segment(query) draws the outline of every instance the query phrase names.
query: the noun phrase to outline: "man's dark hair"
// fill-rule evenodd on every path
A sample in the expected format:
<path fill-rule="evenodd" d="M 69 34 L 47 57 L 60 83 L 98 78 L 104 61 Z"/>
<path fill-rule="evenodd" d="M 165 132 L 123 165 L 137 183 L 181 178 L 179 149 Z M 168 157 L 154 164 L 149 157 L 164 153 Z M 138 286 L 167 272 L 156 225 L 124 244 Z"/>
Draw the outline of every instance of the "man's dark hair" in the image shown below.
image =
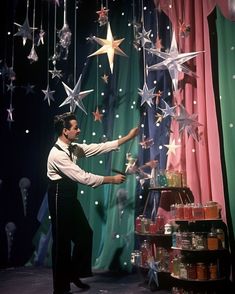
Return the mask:
<path fill-rule="evenodd" d="M 77 119 L 73 112 L 68 112 L 61 115 L 56 115 L 54 118 L 54 127 L 56 135 L 58 136 L 62 135 L 63 130 L 64 128 L 69 129 L 70 129 L 71 125 L 70 121 L 72 120 L 76 120 Z"/>

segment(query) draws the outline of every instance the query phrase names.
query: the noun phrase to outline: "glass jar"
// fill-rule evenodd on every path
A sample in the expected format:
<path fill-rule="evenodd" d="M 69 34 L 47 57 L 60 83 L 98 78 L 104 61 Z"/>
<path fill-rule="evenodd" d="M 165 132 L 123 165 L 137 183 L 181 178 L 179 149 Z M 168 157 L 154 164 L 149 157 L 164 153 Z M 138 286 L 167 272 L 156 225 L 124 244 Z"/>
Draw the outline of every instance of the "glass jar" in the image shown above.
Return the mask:
<path fill-rule="evenodd" d="M 164 233 L 164 231 L 165 219 L 163 215 L 157 215 L 156 218 L 156 222 L 155 220 L 156 224 L 156 232 L 159 233 Z"/>
<path fill-rule="evenodd" d="M 151 221 L 150 220 L 149 229 L 149 233 L 152 234 L 156 234 L 157 230 L 157 226 L 155 222 Z"/>
<path fill-rule="evenodd" d="M 209 279 L 212 280 L 217 280 L 218 278 L 218 273 L 217 264 L 215 263 L 210 263 L 209 266 Z"/>
<path fill-rule="evenodd" d="M 204 216 L 204 209 L 202 204 L 200 203 L 198 203 L 194 205 L 193 208 L 192 212 L 193 218 L 194 219 L 202 219 L 206 218 Z"/>
<path fill-rule="evenodd" d="M 179 220 L 185 219 L 184 218 L 184 204 L 175 204 L 175 218 Z"/>
<path fill-rule="evenodd" d="M 167 179 L 166 175 L 165 170 L 159 170 L 157 176 L 157 182 L 160 188 L 161 187 L 167 187 L 168 185 Z"/>
<path fill-rule="evenodd" d="M 192 249 L 192 233 L 190 232 L 182 232 L 181 237 L 181 248 L 184 249 L 188 250 Z"/>
<path fill-rule="evenodd" d="M 195 280 L 197 279 L 196 265 L 192 263 L 188 263 L 187 266 L 187 271 L 188 279 Z"/>
<path fill-rule="evenodd" d="M 197 279 L 203 281 L 208 279 L 207 272 L 207 268 L 205 264 L 200 262 L 201 263 L 196 263 L 196 267 Z"/>
<path fill-rule="evenodd" d="M 193 211 L 193 204 L 189 203 L 187 204 L 185 204 L 184 207 L 184 219 L 187 220 L 192 220 L 193 218 L 192 209 Z"/>
<path fill-rule="evenodd" d="M 141 265 L 144 267 L 148 267 L 148 262 L 150 258 L 152 258 L 153 254 L 152 256 L 151 246 L 150 243 L 146 240 L 145 239 L 141 245 L 140 252 L 141 250 Z"/>
<path fill-rule="evenodd" d="M 140 215 L 136 217 L 135 224 L 135 229 L 137 232 L 141 232 L 142 225 L 141 224 L 141 220 L 143 216 L 144 215 Z"/>
<path fill-rule="evenodd" d="M 221 248 L 225 248 L 225 238 L 224 231 L 222 229 L 218 228 L 217 227 L 216 232 L 218 240 L 218 246 L 221 250 Z"/>
<path fill-rule="evenodd" d="M 219 217 L 219 212 L 218 203 L 213 201 L 210 201 L 208 202 L 204 205 L 205 219 L 218 219 Z"/>
<path fill-rule="evenodd" d="M 213 232 L 209 232 L 211 233 L 208 233 L 207 238 L 207 244 L 208 250 L 217 250 L 218 248 L 218 241 L 217 234 Z"/>

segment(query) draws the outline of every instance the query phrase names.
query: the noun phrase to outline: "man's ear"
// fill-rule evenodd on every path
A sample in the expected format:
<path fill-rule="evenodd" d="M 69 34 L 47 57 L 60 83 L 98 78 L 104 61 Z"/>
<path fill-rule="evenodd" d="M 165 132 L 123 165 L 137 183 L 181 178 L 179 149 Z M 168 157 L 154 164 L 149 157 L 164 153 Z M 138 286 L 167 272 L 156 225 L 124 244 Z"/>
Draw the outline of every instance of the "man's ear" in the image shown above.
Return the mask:
<path fill-rule="evenodd" d="M 66 139 L 68 136 L 67 131 L 68 131 L 65 127 L 63 130 L 63 134 L 65 137 Z"/>

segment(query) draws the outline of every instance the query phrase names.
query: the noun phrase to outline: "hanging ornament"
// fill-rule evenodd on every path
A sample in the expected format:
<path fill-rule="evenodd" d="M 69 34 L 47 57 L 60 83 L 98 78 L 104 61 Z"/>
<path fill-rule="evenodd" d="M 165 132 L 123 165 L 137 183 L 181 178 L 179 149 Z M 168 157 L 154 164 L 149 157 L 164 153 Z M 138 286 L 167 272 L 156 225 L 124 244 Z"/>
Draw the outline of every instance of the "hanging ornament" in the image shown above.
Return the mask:
<path fill-rule="evenodd" d="M 159 51 L 160 52 L 162 48 L 163 50 L 164 46 L 162 44 L 162 40 L 158 38 L 160 37 L 158 35 L 155 42 L 155 49 Z"/>
<path fill-rule="evenodd" d="M 137 40 L 140 44 L 143 48 L 144 47 L 146 43 L 152 43 L 149 36 L 151 32 L 151 30 L 150 30 L 147 32 L 143 26 L 141 34 L 139 31 L 138 33 Z"/>
<path fill-rule="evenodd" d="M 40 33 L 39 31 L 37 46 L 40 46 L 40 44 L 44 45 L 44 40 L 45 32 L 42 28 L 42 26 L 41 24 Z"/>
<path fill-rule="evenodd" d="M 163 118 L 163 115 L 158 113 L 155 115 L 156 119 L 156 125 L 162 122 Z"/>
<path fill-rule="evenodd" d="M 8 122 L 13 122 L 14 121 L 13 117 L 13 113 L 14 109 L 12 106 L 12 104 L 10 104 L 10 106 L 7 110 L 8 114 L 7 119 Z"/>
<path fill-rule="evenodd" d="M 198 114 L 194 114 L 190 115 L 186 110 L 183 105 L 180 105 L 180 114 L 175 118 L 176 120 L 179 124 L 179 132 L 181 133 L 185 130 L 188 136 L 191 136 L 195 139 L 193 140 L 199 141 L 198 127 L 203 125 L 197 121 Z"/>
<path fill-rule="evenodd" d="M 80 75 L 79 79 L 76 84 L 73 90 L 71 89 L 63 82 L 62 83 L 66 92 L 68 96 L 64 101 L 59 107 L 61 107 L 67 104 L 70 104 L 70 111 L 74 113 L 77 105 L 86 115 L 87 113 L 83 104 L 82 99 L 88 95 L 90 93 L 94 91 L 93 89 L 91 90 L 87 90 L 82 92 L 80 91 L 81 85 L 81 81 L 82 75 Z"/>
<path fill-rule="evenodd" d="M 5 79 L 5 78 L 10 80 L 13 81 L 16 79 L 16 75 L 13 69 L 13 67 L 8 67 L 8 64 L 7 66 L 6 62 L 1 61 L 0 74 L 4 79 Z"/>
<path fill-rule="evenodd" d="M 23 25 L 17 24 L 19 23 L 14 22 L 14 24 L 18 26 L 18 32 L 13 35 L 15 36 L 19 36 L 23 38 L 23 47 L 26 43 L 27 39 L 32 40 L 32 31 L 36 29 L 37 28 L 30 27 L 29 24 L 28 16 L 29 0 L 27 0 L 27 4 L 26 17 L 24 22 Z"/>
<path fill-rule="evenodd" d="M 137 160 L 137 159 L 132 157 L 131 153 L 127 153 L 126 156 L 127 163 L 125 164 L 126 166 L 125 173 L 128 174 L 135 174 L 137 172 L 138 168 L 136 164 Z"/>
<path fill-rule="evenodd" d="M 27 85 L 22 88 L 25 88 L 26 90 L 26 95 L 31 94 L 29 93 L 34 94 L 34 90 L 33 90 L 35 86 L 36 85 L 31 85 L 28 83 Z"/>
<path fill-rule="evenodd" d="M 62 29 L 58 32 L 59 42 L 60 46 L 65 50 L 65 53 L 63 59 L 66 60 L 67 60 L 69 49 L 69 47 L 71 43 L 71 38 L 72 34 L 66 19 L 67 7 L 67 0 L 64 0 L 64 23 Z"/>
<path fill-rule="evenodd" d="M 16 229 L 16 227 L 15 223 L 11 222 L 8 222 L 5 226 L 5 230 L 7 238 L 7 259 L 9 263 L 10 263 L 12 255 L 12 249 L 14 241 Z"/>
<path fill-rule="evenodd" d="M 7 86 L 7 91 L 10 91 L 12 94 L 14 92 L 15 86 L 14 86 L 12 81 L 11 80 L 10 84 L 5 85 Z"/>
<path fill-rule="evenodd" d="M 141 145 L 142 149 L 148 149 L 154 145 L 154 142 L 152 138 L 147 138 L 147 140 L 145 135 L 142 135 L 142 140 L 139 144 Z"/>
<path fill-rule="evenodd" d="M 153 103 L 152 99 L 157 95 L 155 94 L 154 93 L 155 87 L 149 90 L 147 85 L 145 81 L 143 88 L 144 89 L 137 89 L 139 90 L 138 94 L 140 95 L 142 99 L 141 100 L 141 107 L 145 102 L 151 107 Z"/>
<path fill-rule="evenodd" d="M 55 79 L 53 78 L 58 77 L 60 79 L 62 76 L 61 71 L 63 70 L 57 70 L 55 66 L 54 66 L 53 70 L 49 70 L 49 71 L 52 75 L 52 79 Z"/>
<path fill-rule="evenodd" d="M 158 107 L 163 113 L 164 114 L 163 117 L 164 118 L 168 116 L 175 117 L 175 110 L 176 106 L 170 107 L 168 103 L 166 103 L 163 99 L 163 101 L 165 104 L 166 108 L 164 109 L 163 109 L 159 107 Z"/>
<path fill-rule="evenodd" d="M 30 54 L 26 57 L 30 60 L 30 64 L 31 63 L 38 61 L 38 56 L 35 50 L 34 43 L 31 49 Z"/>
<path fill-rule="evenodd" d="M 109 9 L 107 9 L 101 5 L 101 9 L 100 11 L 96 11 L 96 12 L 99 16 L 98 21 L 99 25 L 102 26 L 106 24 L 107 24 L 108 20 L 108 13 Z"/>
<path fill-rule="evenodd" d="M 98 107 L 98 105 L 95 112 L 92 112 L 92 113 L 94 117 L 94 121 L 98 121 L 102 122 L 103 114 L 100 113 Z"/>
<path fill-rule="evenodd" d="M 109 21 L 108 23 L 107 34 L 106 39 L 98 38 L 94 36 L 93 38 L 96 42 L 102 46 L 102 47 L 93 53 L 88 56 L 89 57 L 101 54 L 107 53 L 110 67 L 111 73 L 113 73 L 113 66 L 114 54 L 115 54 L 123 56 L 127 56 L 119 47 L 119 46 L 124 39 L 114 40 L 113 37 Z"/>
<path fill-rule="evenodd" d="M 157 90 L 159 91 L 155 94 L 156 98 L 156 105 L 160 104 L 159 103 L 159 101 L 162 95 L 163 91 Z"/>
<path fill-rule="evenodd" d="M 175 140 L 174 138 L 170 144 L 165 144 L 164 146 L 168 148 L 167 155 L 171 153 L 175 154 L 176 153 L 176 149 L 180 147 L 181 147 L 181 145 L 177 145 L 175 144 Z"/>
<path fill-rule="evenodd" d="M 21 178 L 19 182 L 19 186 L 21 193 L 23 206 L 24 212 L 24 216 L 27 216 L 27 206 L 29 193 L 29 189 L 31 185 L 31 183 L 29 179 L 25 177 Z"/>
<path fill-rule="evenodd" d="M 161 62 L 147 67 L 147 71 L 160 70 L 168 69 L 174 88 L 175 91 L 179 90 L 178 89 L 178 72 L 182 72 L 189 75 L 193 77 L 196 77 L 195 73 L 190 70 L 189 68 L 182 64 L 189 60 L 195 57 L 200 53 L 204 52 L 202 51 L 186 53 L 179 53 L 178 50 L 175 35 L 175 33 L 173 33 L 170 49 L 168 53 L 164 52 L 159 52 L 158 50 L 154 49 L 145 49 L 155 55 L 160 57 L 165 60 Z"/>
<path fill-rule="evenodd" d="M 184 22 L 180 20 L 179 21 L 179 35 L 184 38 L 185 37 L 187 37 L 190 33 L 191 30 L 190 25 L 186 25 L 185 22 Z"/>
<path fill-rule="evenodd" d="M 47 100 L 49 106 L 50 106 L 50 102 L 53 101 L 54 101 L 53 95 L 55 92 L 56 91 L 51 91 L 49 87 L 49 84 L 48 84 L 46 89 L 41 91 L 43 92 L 45 96 L 44 97 L 44 101 Z"/>
<path fill-rule="evenodd" d="M 101 75 L 102 80 L 107 84 L 108 84 L 108 80 L 109 76 L 105 74 L 102 76 Z"/>

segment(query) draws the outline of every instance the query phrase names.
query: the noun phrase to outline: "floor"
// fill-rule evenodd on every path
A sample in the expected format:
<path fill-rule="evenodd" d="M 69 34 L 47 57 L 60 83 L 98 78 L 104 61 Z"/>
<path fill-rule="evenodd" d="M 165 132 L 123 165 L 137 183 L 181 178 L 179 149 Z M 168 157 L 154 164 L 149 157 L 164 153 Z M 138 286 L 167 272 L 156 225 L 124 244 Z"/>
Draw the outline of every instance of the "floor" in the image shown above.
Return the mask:
<path fill-rule="evenodd" d="M 52 277 L 50 268 L 32 267 L 22 267 L 18 268 L 13 268 L 5 269 L 0 271 L 0 294 L 52 294 Z M 108 273 L 95 273 L 94 276 L 82 280 L 89 284 L 91 288 L 85 292 L 77 288 L 71 283 L 71 292 L 75 294 L 83 292 L 89 294 L 109 294 L 113 293 L 126 294 L 151 293 L 151 291 L 143 276 L 139 273 L 120 275 Z M 171 291 L 158 289 L 158 294 L 164 294 L 171 293 Z M 156 291 L 156 286 L 155 289 L 151 289 Z"/>
<path fill-rule="evenodd" d="M 215 286 L 209 290 L 207 288 L 205 283 L 202 283 L 198 288 L 198 284 L 187 290 L 182 291 L 182 285 L 178 285 L 178 289 L 174 291 L 172 290 L 175 285 L 169 275 L 165 276 L 159 275 L 159 287 L 157 287 L 155 282 L 149 285 L 146 278 L 147 276 L 137 270 L 135 273 L 129 274 L 115 274 L 108 272 L 95 273 L 93 277 L 83 279 L 83 281 L 89 284 L 91 288 L 85 292 L 77 288 L 71 283 L 71 292 L 74 294 L 83 292 L 89 294 L 110 294 L 114 293 L 125 294 L 149 294 L 153 292 L 157 294 L 214 294 L 227 293 L 225 294 L 235 293 L 234 287 L 229 283 L 224 284 L 223 282 L 213 283 Z M 12 268 L 0 270 L 0 294 L 52 294 L 52 274 L 50 268 L 34 267 L 20 267 L 18 268 Z"/>

